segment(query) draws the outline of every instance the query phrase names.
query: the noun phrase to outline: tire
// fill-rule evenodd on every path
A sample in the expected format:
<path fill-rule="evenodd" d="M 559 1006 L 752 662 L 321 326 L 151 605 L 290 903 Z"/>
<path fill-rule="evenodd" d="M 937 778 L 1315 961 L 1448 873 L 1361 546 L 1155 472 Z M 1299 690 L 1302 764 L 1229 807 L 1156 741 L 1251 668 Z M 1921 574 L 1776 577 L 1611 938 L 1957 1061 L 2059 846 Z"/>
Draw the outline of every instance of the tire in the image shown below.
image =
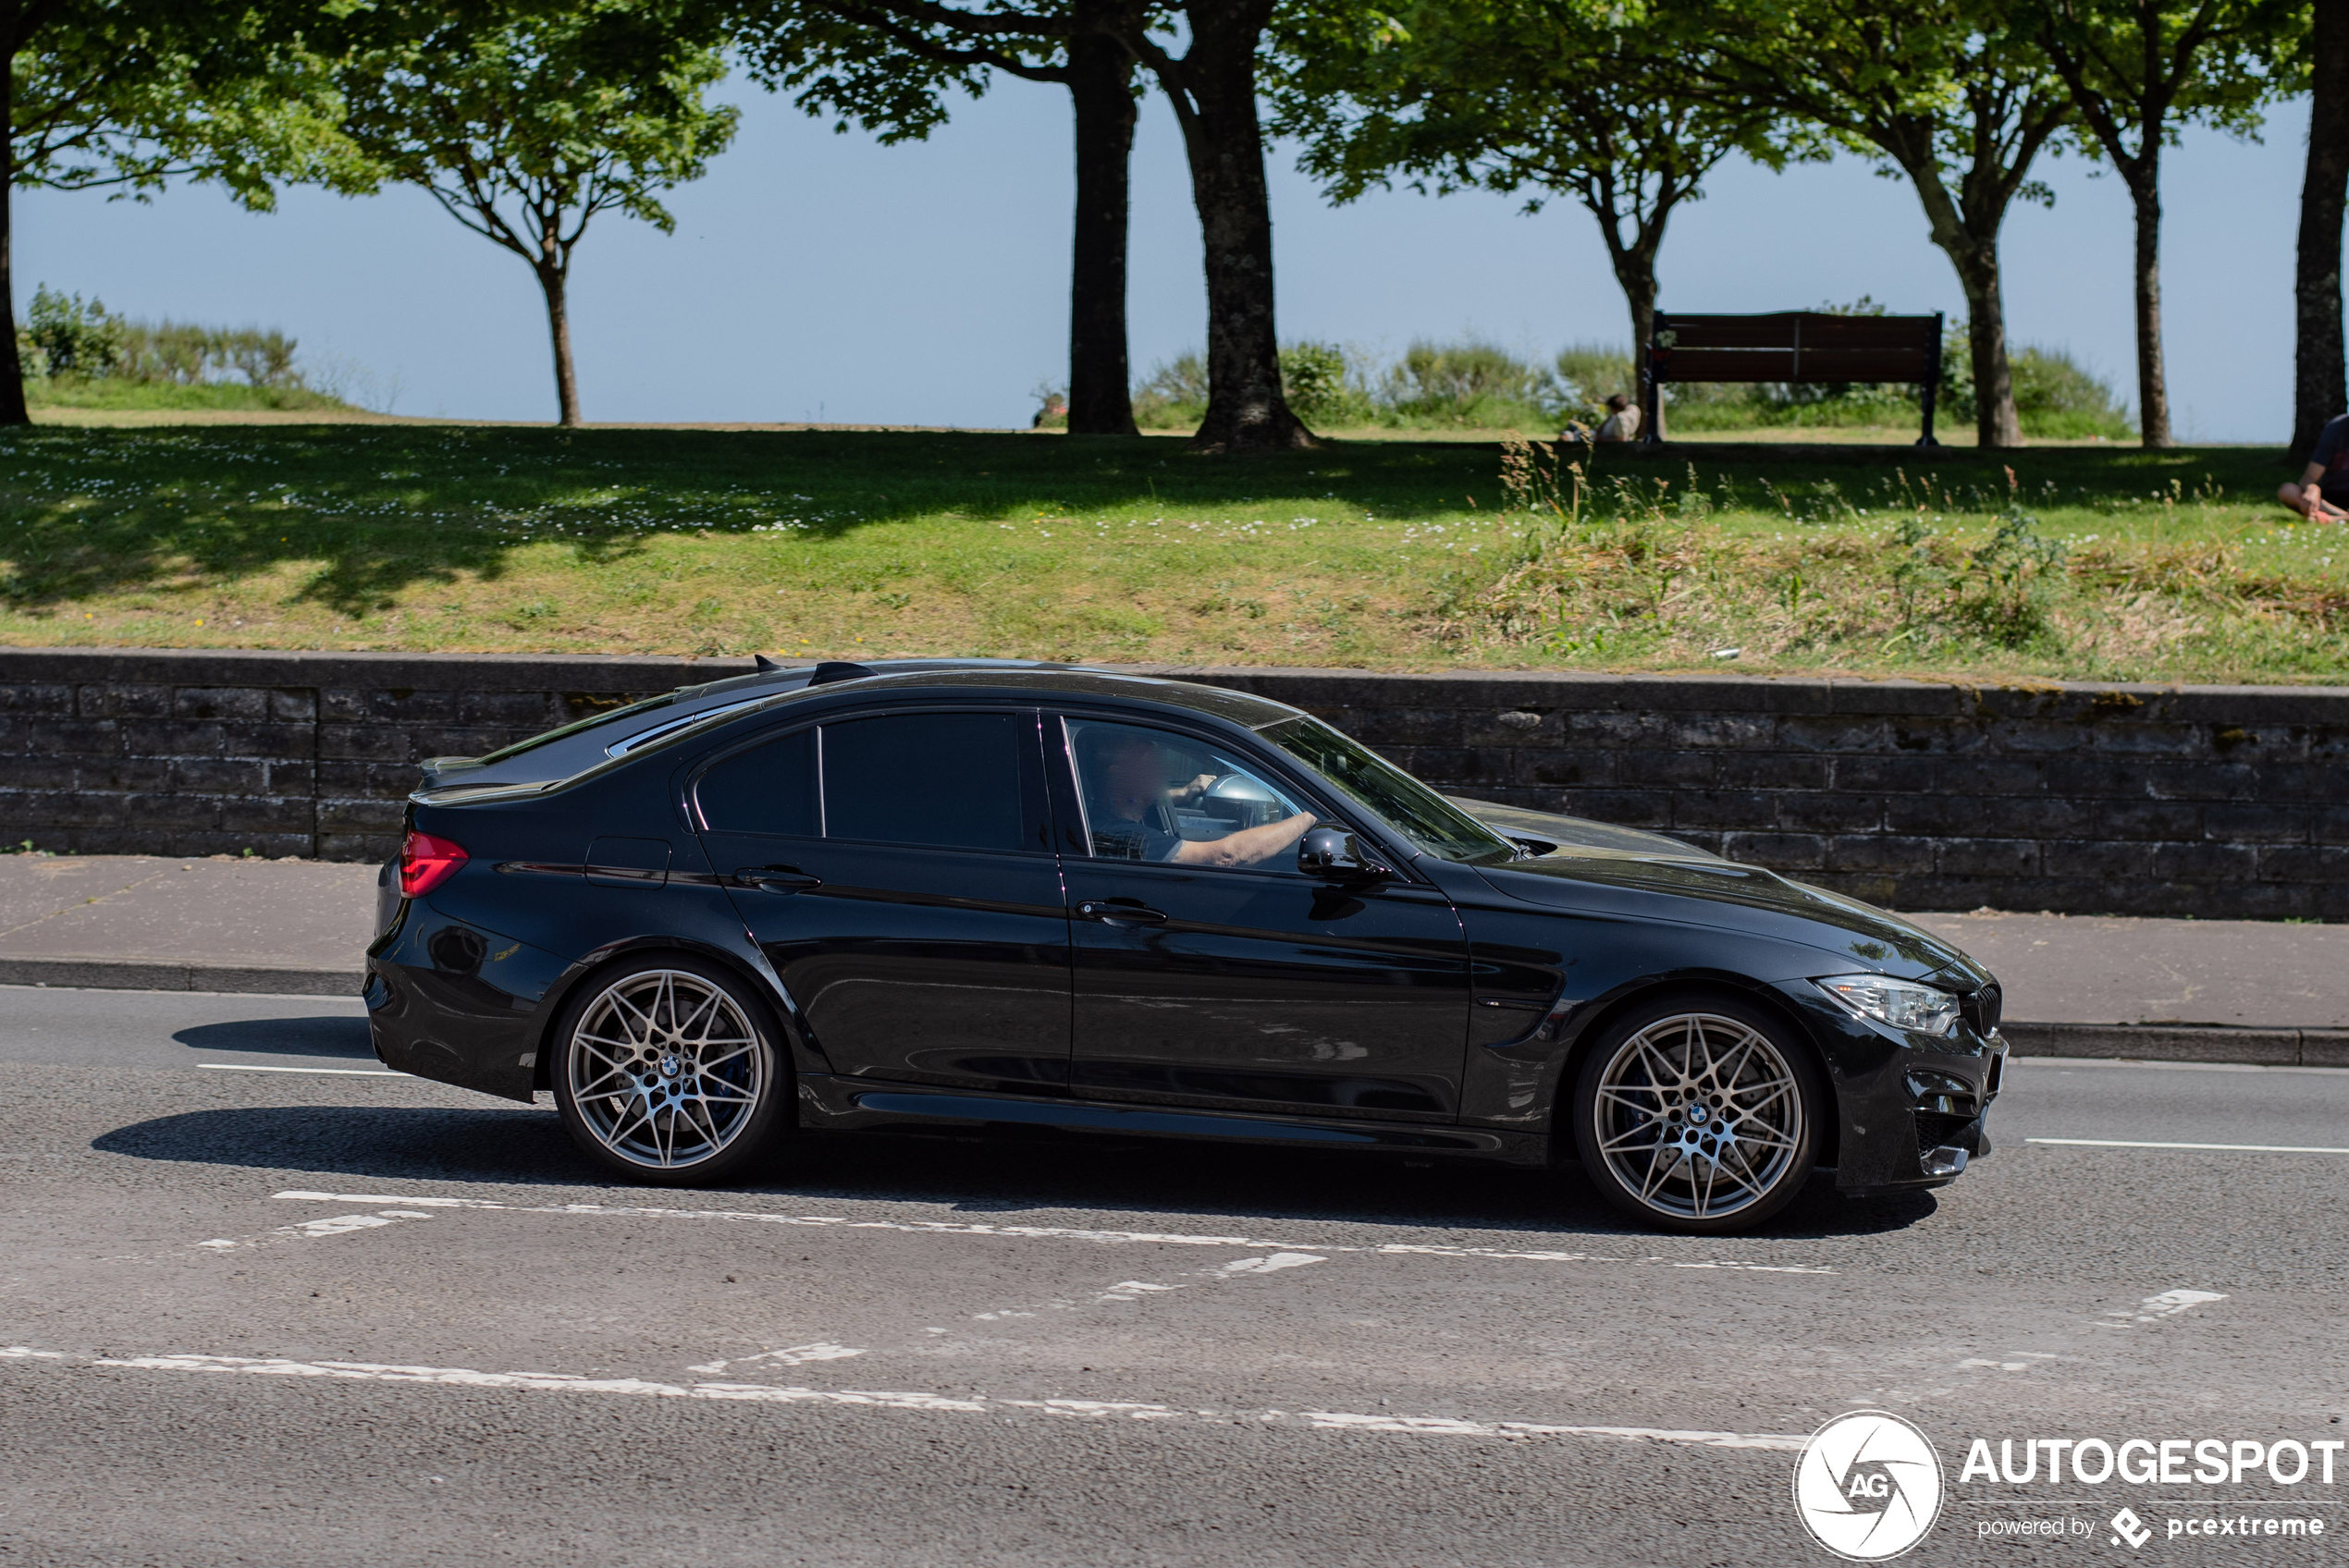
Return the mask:
<path fill-rule="evenodd" d="M 549 1077 L 563 1126 L 580 1150 L 608 1171 L 633 1182 L 677 1186 L 723 1183 L 746 1172 L 769 1153 L 792 1100 L 791 1076 L 765 1009 L 737 979 L 717 965 L 682 953 L 634 957 L 590 980 L 564 1009 L 550 1039 Z"/>
<path fill-rule="evenodd" d="M 1649 1225 L 1692 1234 L 1727 1234 L 1754 1229 L 1785 1207 L 1802 1190 L 1814 1165 L 1826 1118 L 1825 1088 L 1813 1051 L 1783 1020 L 1730 995 L 1709 992 L 1680 992 L 1641 1006 L 1608 1026 L 1585 1057 L 1574 1087 L 1571 1112 L 1576 1145 L 1588 1177 L 1617 1209 Z"/>

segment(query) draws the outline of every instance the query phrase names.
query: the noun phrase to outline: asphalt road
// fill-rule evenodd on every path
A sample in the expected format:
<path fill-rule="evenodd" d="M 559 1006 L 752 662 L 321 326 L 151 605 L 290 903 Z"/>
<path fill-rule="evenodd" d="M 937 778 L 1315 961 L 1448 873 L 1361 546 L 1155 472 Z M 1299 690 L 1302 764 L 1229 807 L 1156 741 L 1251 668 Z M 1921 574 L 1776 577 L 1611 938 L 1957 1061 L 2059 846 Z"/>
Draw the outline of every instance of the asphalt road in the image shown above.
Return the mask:
<path fill-rule="evenodd" d="M 1795 1446 L 1826 1418 L 1864 1405 L 1911 1418 L 1937 1443 L 1949 1480 L 1940 1524 L 1906 1562 L 2323 1562 L 2349 1531 L 2349 1452 L 2325 1484 L 2016 1484 L 1960 1476 L 1973 1437 L 2346 1440 L 2343 1292 L 2348 1283 L 2349 1072 L 2017 1060 L 1992 1124 L 1998 1152 L 1938 1195 L 1852 1204 L 1822 1183 L 1762 1235 L 1720 1242 L 1627 1231 L 1573 1176 L 1150 1144 L 849 1139 L 764 1183 L 719 1193 L 610 1187 L 571 1153 L 551 1114 L 375 1071 L 355 1001 L 0 988 L 0 1564 L 572 1563 L 1823 1564 L 1789 1498 Z M 2324 1538 L 2167 1538 L 2168 1521 L 2320 1518 Z M 2141 1553 L 2114 1540 L 2106 1523 L 2125 1503 L 2157 1531 Z M 2014 1537 L 2025 1522 L 2082 1533 Z"/>

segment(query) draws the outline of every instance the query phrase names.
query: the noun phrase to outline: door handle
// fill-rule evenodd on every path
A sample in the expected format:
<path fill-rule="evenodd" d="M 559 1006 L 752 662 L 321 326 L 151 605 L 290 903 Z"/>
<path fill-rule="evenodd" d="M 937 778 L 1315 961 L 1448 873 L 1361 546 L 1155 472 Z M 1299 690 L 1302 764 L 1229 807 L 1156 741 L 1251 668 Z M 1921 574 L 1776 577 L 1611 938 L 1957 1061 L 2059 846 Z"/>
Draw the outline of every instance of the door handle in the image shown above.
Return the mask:
<path fill-rule="evenodd" d="M 1138 900 L 1120 900 L 1081 901 L 1076 907 L 1076 913 L 1082 917 L 1115 924 L 1122 923 L 1150 925 L 1162 924 L 1169 918 L 1165 913 L 1140 904 Z"/>
<path fill-rule="evenodd" d="M 789 894 L 810 889 L 821 886 L 820 878 L 799 872 L 796 868 L 780 865 L 744 868 L 737 871 L 732 878 L 737 885 L 776 894 Z"/>

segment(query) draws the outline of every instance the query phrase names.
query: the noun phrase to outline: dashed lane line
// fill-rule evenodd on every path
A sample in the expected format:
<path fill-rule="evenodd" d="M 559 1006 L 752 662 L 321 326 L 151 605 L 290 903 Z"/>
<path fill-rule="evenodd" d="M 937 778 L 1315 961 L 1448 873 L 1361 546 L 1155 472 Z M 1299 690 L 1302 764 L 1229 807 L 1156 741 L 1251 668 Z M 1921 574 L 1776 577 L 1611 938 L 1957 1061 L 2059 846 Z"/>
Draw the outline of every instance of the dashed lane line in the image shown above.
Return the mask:
<path fill-rule="evenodd" d="M 1637 1257 L 1571 1251 L 1527 1250 L 1422 1243 L 1326 1244 L 1316 1242 L 1172 1232 L 1114 1231 L 1063 1227 L 995 1225 L 978 1222 L 885 1220 L 751 1211 L 699 1210 L 592 1204 L 522 1205 L 478 1199 L 422 1195 L 286 1191 L 274 1194 L 280 1200 L 539 1214 L 674 1219 L 1029 1240 L 1076 1240 L 1099 1243 L 1194 1245 L 1285 1251 L 1559 1262 L 1638 1263 L 1681 1268 L 1814 1275 L 1836 1275 L 1834 1268 L 1724 1260 L 1686 1261 L 1659 1256 Z"/>
<path fill-rule="evenodd" d="M 130 1356 L 83 1356 L 19 1346 L 0 1348 L 0 1360 L 59 1366 L 383 1383 L 414 1386 L 771 1404 L 807 1404 L 881 1410 L 1009 1415 L 1019 1414 L 1082 1420 L 1240 1426 L 1421 1437 L 1458 1437 L 1511 1439 L 1595 1439 L 1728 1449 L 1799 1451 L 1807 1439 L 1800 1435 L 1455 1418 L 1312 1411 L 1196 1409 L 1143 1402 L 1062 1399 L 1030 1400 L 897 1390 L 836 1390 L 706 1381 L 680 1384 L 635 1378 L 587 1378 L 533 1372 L 493 1372 L 468 1368 L 185 1354 Z"/>

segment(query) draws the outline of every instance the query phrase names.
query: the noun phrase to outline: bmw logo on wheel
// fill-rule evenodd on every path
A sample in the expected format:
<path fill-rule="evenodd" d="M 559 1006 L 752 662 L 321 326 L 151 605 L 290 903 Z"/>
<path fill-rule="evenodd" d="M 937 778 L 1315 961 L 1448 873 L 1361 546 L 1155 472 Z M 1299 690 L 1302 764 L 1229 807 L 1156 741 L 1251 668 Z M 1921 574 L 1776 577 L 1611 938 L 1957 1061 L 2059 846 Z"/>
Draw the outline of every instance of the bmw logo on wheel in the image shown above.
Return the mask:
<path fill-rule="evenodd" d="M 1859 1411 L 1837 1416 L 1817 1428 L 1803 1447 L 1794 1470 L 1793 1493 L 1797 1513 L 1814 1537 L 1831 1553 L 1850 1561 L 1874 1562 L 1897 1557 L 1915 1546 L 1933 1527 L 1943 1501 L 1944 1477 L 1938 1456 L 1921 1430 L 1904 1419 L 1883 1412 Z"/>

